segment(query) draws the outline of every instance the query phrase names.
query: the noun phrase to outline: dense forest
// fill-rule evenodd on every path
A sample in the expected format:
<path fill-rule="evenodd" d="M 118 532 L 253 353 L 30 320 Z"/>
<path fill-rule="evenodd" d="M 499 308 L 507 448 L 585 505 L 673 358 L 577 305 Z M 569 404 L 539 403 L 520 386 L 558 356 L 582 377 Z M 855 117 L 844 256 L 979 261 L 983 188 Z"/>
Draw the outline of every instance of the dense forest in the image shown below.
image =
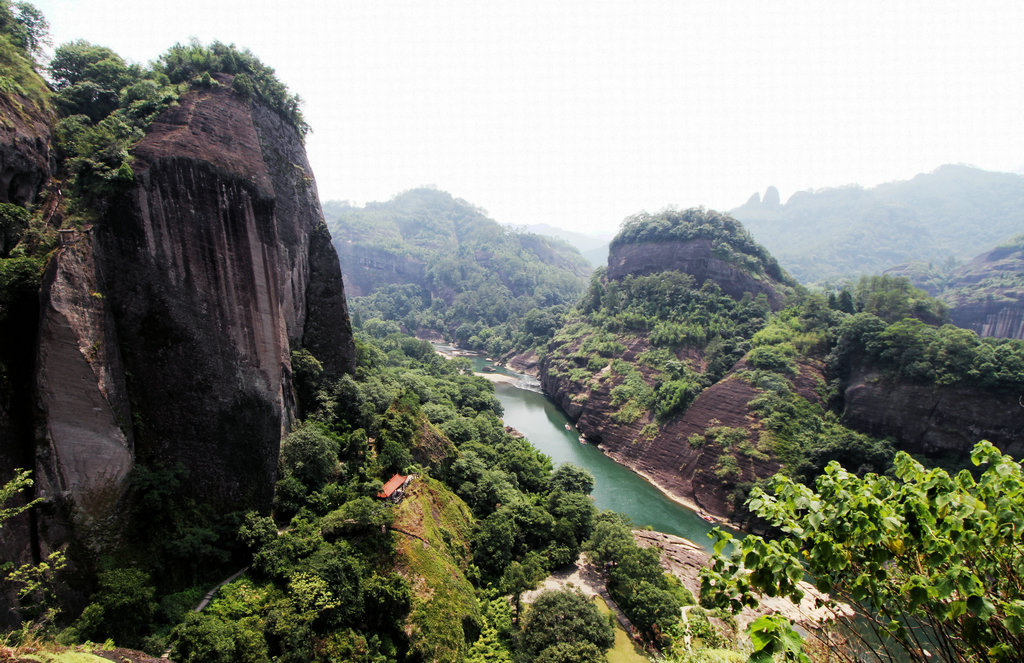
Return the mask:
<path fill-rule="evenodd" d="M 414 188 L 386 202 L 357 207 L 328 201 L 323 208 L 353 298 L 351 304 L 356 321 L 373 326 L 384 324 L 386 334 L 396 322 L 406 333 L 444 337 L 466 347 L 498 356 L 516 347 L 530 347 L 550 324 L 550 318 L 575 303 L 590 271 L 587 261 L 567 243 L 556 238 L 511 230 L 488 218 L 483 211 L 443 191 Z"/>

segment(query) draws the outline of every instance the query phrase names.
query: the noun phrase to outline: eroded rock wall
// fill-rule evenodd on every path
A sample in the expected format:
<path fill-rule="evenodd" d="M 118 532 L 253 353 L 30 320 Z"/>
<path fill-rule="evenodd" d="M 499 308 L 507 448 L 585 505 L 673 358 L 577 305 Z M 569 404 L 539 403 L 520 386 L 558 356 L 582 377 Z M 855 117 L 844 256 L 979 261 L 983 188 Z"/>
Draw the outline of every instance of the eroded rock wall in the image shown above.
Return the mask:
<path fill-rule="evenodd" d="M 722 426 L 748 429 L 752 443 L 756 443 L 758 422 L 746 405 L 759 392 L 731 374 L 702 392 L 684 413 L 660 424 L 653 435 L 645 434 L 645 427 L 652 422 L 647 415 L 629 423 L 616 422 L 612 415 L 617 409 L 610 394 L 619 381 L 611 377 L 579 383 L 550 372 L 550 358 L 545 358 L 541 365 L 541 382 L 543 390 L 575 421 L 578 429 L 589 443 L 594 443 L 611 458 L 644 476 L 672 497 L 720 516 L 730 516 L 733 510 L 732 494 L 737 483 L 769 476 L 778 470 L 779 464 L 770 459 L 745 455 L 734 450 L 725 450 L 715 443 L 693 446 L 688 441 L 691 435 L 702 435 L 709 426 Z M 740 475 L 729 477 L 719 476 L 719 459 L 725 453 L 736 459 Z M 629 344 L 621 359 L 633 363 L 637 356 L 649 347 L 646 341 L 638 340 Z M 738 364 L 734 371 L 744 367 Z"/>
<path fill-rule="evenodd" d="M 55 278 L 45 293 L 47 330 L 40 343 L 39 401 L 44 404 L 48 454 L 39 460 L 56 489 L 81 499 L 75 487 L 90 486 L 101 477 L 123 477 L 133 463 L 170 468 L 180 463 L 188 472 L 187 491 L 220 511 L 270 507 L 281 435 L 292 426 L 297 410 L 291 378 L 290 352 L 305 346 L 333 373 L 352 372 L 355 355 L 340 269 L 324 224 L 315 186 L 299 134 L 275 113 L 230 91 L 231 77 L 218 76 L 221 86 L 188 92 L 177 105 L 156 120 L 134 152 L 135 186 L 109 201 L 109 207 L 92 230 L 91 253 L 84 246 L 62 250 Z M 80 409 L 96 404 L 95 415 L 84 419 L 99 453 L 75 440 L 73 409 L 61 420 L 63 404 L 80 402 Z M 60 308 L 65 299 L 79 304 L 84 322 L 76 326 Z M 119 356 L 96 363 L 89 357 L 96 347 L 118 349 Z M 116 385 L 117 398 L 109 398 L 102 385 Z M 98 364 L 113 377 L 105 381 L 96 373 Z"/>
<path fill-rule="evenodd" d="M 36 437 L 46 443 L 36 449 L 36 494 L 43 497 L 70 498 L 86 516 L 102 517 L 119 497 L 122 483 L 133 464 L 133 446 L 130 409 L 124 370 L 114 324 L 95 261 L 91 233 L 76 234 L 66 239 L 50 264 L 43 285 L 46 296 L 40 318 L 36 381 L 37 401 L 40 412 Z"/>
<path fill-rule="evenodd" d="M 950 311 L 951 319 L 954 325 L 975 331 L 979 336 L 1003 338 L 1024 339 L 1024 302 L 1018 301 L 1003 301 L 995 300 L 989 302 L 971 303 L 953 307 Z"/>
<path fill-rule="evenodd" d="M 767 278 L 761 279 L 738 267 L 714 256 L 712 250 L 712 241 L 706 238 L 687 241 L 643 242 L 616 246 L 611 250 L 608 261 L 608 279 L 620 279 L 630 274 L 644 275 L 667 271 L 678 271 L 692 275 L 698 285 L 709 279 L 717 283 L 727 295 L 739 300 L 747 292 L 755 296 L 761 294 L 766 295 L 771 306 L 776 309 L 782 305 L 783 298 L 778 292 L 774 283 Z"/>
<path fill-rule="evenodd" d="M 35 105 L 28 99 L 16 93 L 0 93 L 0 183 L 0 202 L 9 202 L 21 205 L 34 202 L 43 185 L 52 176 L 53 158 L 51 145 L 53 117 L 50 112 Z"/>
<path fill-rule="evenodd" d="M 1018 458 L 1024 456 L 1024 412 L 1018 392 L 995 393 L 954 386 L 895 384 L 867 371 L 855 371 L 844 391 L 843 422 L 858 430 L 877 437 L 892 436 L 898 440 L 901 448 L 912 453 L 965 457 L 977 441 L 988 439 L 1003 452 Z"/>
<path fill-rule="evenodd" d="M 337 253 L 345 270 L 346 284 L 352 297 L 356 297 L 370 295 L 376 288 L 391 284 L 398 284 L 416 282 L 422 285 L 426 283 L 426 263 L 410 256 L 402 255 L 380 248 L 374 248 L 356 244 L 351 240 L 337 241 Z"/>

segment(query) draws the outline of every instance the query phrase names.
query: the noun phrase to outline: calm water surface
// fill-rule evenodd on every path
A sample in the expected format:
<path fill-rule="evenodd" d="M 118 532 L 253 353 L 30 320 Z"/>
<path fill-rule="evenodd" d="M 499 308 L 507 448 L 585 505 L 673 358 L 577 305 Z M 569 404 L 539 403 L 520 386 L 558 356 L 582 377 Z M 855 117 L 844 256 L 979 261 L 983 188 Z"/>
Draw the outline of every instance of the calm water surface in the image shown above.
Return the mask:
<path fill-rule="evenodd" d="M 534 446 L 551 457 L 554 464 L 570 462 L 587 469 L 594 477 L 595 485 L 592 495 L 598 509 L 610 509 L 628 515 L 638 527 L 649 526 L 655 530 L 684 537 L 710 550 L 711 542 L 707 535 L 713 526 L 688 509 L 672 501 L 643 478 L 607 457 L 593 445 L 580 443 L 577 430 L 566 430 L 565 425 L 570 422 L 554 403 L 540 392 L 534 379 L 499 368 L 495 369 L 483 359 L 470 357 L 476 369 L 490 368 L 496 372 L 521 378 L 518 384 L 499 383 L 495 384 L 495 392 L 504 409 L 504 422 L 524 434 Z"/>

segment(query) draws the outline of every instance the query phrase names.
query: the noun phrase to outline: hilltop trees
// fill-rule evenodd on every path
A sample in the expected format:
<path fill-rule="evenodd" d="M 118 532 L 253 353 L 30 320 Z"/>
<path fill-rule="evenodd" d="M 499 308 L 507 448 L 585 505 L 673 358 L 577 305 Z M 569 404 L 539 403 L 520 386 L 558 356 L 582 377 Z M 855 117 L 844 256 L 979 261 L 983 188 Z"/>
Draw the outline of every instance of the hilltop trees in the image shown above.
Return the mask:
<path fill-rule="evenodd" d="M 0 34 L 7 35 L 15 45 L 30 55 L 38 55 L 43 45 L 48 44 L 49 24 L 42 12 L 29 2 L 18 2 L 12 3 L 7 0 L 0 0 Z"/>

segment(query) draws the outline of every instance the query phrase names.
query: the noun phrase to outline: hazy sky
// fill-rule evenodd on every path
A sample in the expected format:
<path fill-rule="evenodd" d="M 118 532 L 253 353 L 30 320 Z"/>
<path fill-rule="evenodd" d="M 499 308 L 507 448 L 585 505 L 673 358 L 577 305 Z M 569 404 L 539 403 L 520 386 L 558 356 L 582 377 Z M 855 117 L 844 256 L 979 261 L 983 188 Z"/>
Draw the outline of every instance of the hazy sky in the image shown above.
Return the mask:
<path fill-rule="evenodd" d="M 1024 165 L 1024 1 L 874 1 L 588 0 L 407 0 L 245 0 L 32 0 L 49 18 L 55 45 L 80 37 L 110 47 L 132 62 L 147 63 L 177 41 L 217 39 L 251 49 L 305 100 L 304 112 L 313 129 L 306 144 L 322 199 L 384 200 L 405 189 L 433 184 L 488 210 L 500 223 L 545 223 L 582 231 L 614 231 L 623 217 L 636 211 L 699 205 L 725 210 L 742 204 L 750 194 L 776 184 L 785 199 L 797 190 L 858 183 L 868 186 L 929 171 L 944 163 L 969 163 L 986 169 L 1017 171 Z"/>

